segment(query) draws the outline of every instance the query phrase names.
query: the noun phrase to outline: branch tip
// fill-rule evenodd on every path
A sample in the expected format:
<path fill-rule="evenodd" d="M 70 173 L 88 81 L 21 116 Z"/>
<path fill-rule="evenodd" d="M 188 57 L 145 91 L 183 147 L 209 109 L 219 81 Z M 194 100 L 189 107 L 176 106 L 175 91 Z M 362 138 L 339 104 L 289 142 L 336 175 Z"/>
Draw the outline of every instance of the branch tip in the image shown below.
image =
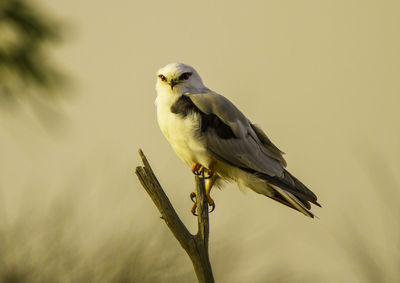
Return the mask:
<path fill-rule="evenodd" d="M 152 172 L 152 170 L 146 157 L 142 150 L 142 148 L 141 150 L 139 147 L 138 152 L 142 160 L 142 162 L 144 165 L 144 167 L 150 169 Z M 154 176 L 154 173 L 153 174 Z"/>
<path fill-rule="evenodd" d="M 140 149 L 139 147 L 138 152 L 141 157 L 145 155 L 144 154 L 141 148 Z"/>

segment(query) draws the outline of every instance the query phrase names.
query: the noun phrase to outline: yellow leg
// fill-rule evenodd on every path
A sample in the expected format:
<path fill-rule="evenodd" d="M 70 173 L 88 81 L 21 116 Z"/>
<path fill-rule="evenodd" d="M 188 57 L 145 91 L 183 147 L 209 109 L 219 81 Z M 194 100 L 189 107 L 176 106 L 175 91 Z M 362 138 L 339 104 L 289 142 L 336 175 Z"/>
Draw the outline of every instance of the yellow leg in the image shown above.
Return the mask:
<path fill-rule="evenodd" d="M 210 194 L 211 190 L 217 179 L 218 178 L 216 174 L 214 175 L 212 171 L 210 170 L 209 169 L 210 179 L 206 185 L 206 196 L 208 204 L 211 206 L 211 212 L 215 210 L 215 203 L 211 197 L 210 198 Z M 196 211 L 197 207 L 196 196 L 195 192 L 192 192 L 190 195 L 191 200 L 194 202 L 193 207 L 192 205 L 191 213 L 196 216 L 197 216 Z"/>
<path fill-rule="evenodd" d="M 217 175 L 215 174 L 216 175 L 211 174 L 211 178 L 210 179 L 207 183 L 206 188 L 206 195 L 208 203 L 212 208 L 210 212 L 214 211 L 215 207 L 215 203 L 211 197 L 210 198 L 210 194 L 211 190 L 217 179 Z"/>

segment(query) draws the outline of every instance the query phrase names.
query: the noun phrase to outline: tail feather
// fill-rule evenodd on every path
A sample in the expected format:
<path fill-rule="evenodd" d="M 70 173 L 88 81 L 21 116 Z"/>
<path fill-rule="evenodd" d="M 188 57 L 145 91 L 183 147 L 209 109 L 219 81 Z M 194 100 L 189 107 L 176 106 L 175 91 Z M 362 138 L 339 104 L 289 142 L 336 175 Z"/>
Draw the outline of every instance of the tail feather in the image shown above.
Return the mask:
<path fill-rule="evenodd" d="M 264 194 L 268 197 L 290 208 L 300 212 L 312 218 L 314 218 L 314 214 L 312 213 L 307 209 L 299 209 L 298 206 L 295 205 L 287 200 L 288 196 L 284 195 L 273 187 L 274 186 L 267 185 L 270 187 L 269 190 L 275 193 L 271 194 Z"/>
<path fill-rule="evenodd" d="M 294 209 L 302 213 L 306 216 L 313 218 L 314 218 L 314 214 L 309 210 L 309 208 L 304 205 L 304 203 L 297 198 L 292 194 L 278 187 L 274 187 L 274 189 L 286 202 L 290 204 L 289 206 Z M 308 203 L 307 203 L 308 205 L 310 204 Z"/>
<path fill-rule="evenodd" d="M 260 173 L 259 172 L 255 173 L 259 178 L 265 179 L 269 183 L 284 190 L 292 195 L 296 197 L 296 199 L 302 203 L 307 209 L 311 208 L 310 202 L 320 207 L 322 206 L 317 202 L 317 196 L 302 183 L 296 178 L 286 170 L 283 171 L 283 176 L 280 177 L 274 176 L 273 177 L 266 174 Z"/>
<path fill-rule="evenodd" d="M 269 193 L 265 195 L 279 202 L 300 212 L 309 217 L 314 218 L 315 215 L 310 211 L 311 207 L 310 202 L 320 207 L 322 206 L 317 202 L 317 196 L 309 189 L 295 177 L 286 170 L 284 170 L 282 176 L 270 176 L 266 174 L 258 172 L 254 170 L 247 168 L 241 168 L 241 169 L 258 177 L 268 182 L 267 183 Z"/>

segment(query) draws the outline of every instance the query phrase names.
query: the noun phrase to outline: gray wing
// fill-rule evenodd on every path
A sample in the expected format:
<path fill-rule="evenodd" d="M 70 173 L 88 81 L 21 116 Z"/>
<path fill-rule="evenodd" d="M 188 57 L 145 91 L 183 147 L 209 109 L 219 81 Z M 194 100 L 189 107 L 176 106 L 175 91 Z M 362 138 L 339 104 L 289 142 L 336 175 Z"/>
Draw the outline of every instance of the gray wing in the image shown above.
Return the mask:
<path fill-rule="evenodd" d="M 282 152 L 271 142 L 262 130 L 248 120 L 229 100 L 222 96 L 211 92 L 196 94 L 185 94 L 189 99 L 200 112 L 202 116 L 202 120 L 201 131 L 206 140 L 206 145 L 209 152 L 217 158 L 242 169 L 247 172 L 254 174 L 274 185 L 277 192 L 282 197 L 273 198 L 295 209 L 300 211 L 309 216 L 313 217 L 313 214 L 307 210 L 311 208 L 310 202 L 319 206 L 316 195 L 285 169 L 286 163 L 282 156 Z"/>
<path fill-rule="evenodd" d="M 208 117 L 205 121 L 214 121 L 214 127 L 211 124 L 208 130 L 203 132 L 206 140 L 207 148 L 215 157 L 228 163 L 238 167 L 250 169 L 271 176 L 282 176 L 286 163 L 282 156 L 282 152 L 277 148 L 259 128 L 251 123 L 238 108 L 235 107 L 228 99 L 221 95 L 210 92 L 197 94 L 186 94 L 198 109 Z M 232 136 L 226 135 L 220 135 L 218 127 L 228 126 L 232 132 Z M 223 122 L 215 122 L 218 119 Z"/>

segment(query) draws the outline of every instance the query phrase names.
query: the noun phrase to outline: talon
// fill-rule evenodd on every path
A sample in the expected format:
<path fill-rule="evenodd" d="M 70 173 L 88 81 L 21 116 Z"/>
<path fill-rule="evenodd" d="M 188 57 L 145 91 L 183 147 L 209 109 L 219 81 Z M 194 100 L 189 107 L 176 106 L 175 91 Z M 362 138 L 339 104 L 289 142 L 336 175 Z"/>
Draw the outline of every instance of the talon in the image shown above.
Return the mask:
<path fill-rule="evenodd" d="M 191 209 L 191 212 L 194 216 L 198 216 L 196 212 L 197 208 L 196 195 L 193 191 L 190 195 L 190 197 L 194 204 L 193 205 Z M 209 195 L 206 195 L 207 201 L 211 209 L 209 212 L 210 213 L 214 211 L 215 209 L 215 203 Z"/>
<path fill-rule="evenodd" d="M 212 209 L 208 212 L 210 213 L 214 211 L 215 209 L 215 203 L 212 198 L 211 198 L 209 194 L 206 193 L 207 200 L 208 204 L 211 208 Z"/>
<path fill-rule="evenodd" d="M 212 178 L 207 182 L 206 189 L 206 195 L 207 201 L 210 207 L 211 207 L 211 211 L 209 211 L 209 213 L 213 212 L 215 209 L 215 203 L 211 197 L 210 195 L 211 191 L 211 190 L 217 179 L 217 176 L 213 174 L 215 173 L 209 169 L 208 172 L 210 176 L 209 178 Z"/>
<path fill-rule="evenodd" d="M 212 209 L 208 212 L 210 213 L 214 211 L 216 206 L 214 201 L 213 200 L 210 196 L 211 189 L 218 177 L 216 174 L 215 176 L 212 170 L 208 169 L 203 166 L 196 163 L 192 166 L 192 172 L 197 175 L 202 175 L 202 178 L 207 179 L 211 179 L 207 182 L 206 187 L 206 197 L 208 204 L 211 208 Z M 197 193 L 194 192 L 190 193 L 190 197 L 193 203 L 194 203 L 192 207 L 191 212 L 193 215 L 197 216 L 196 209 L 197 211 L 197 201 L 196 194 Z M 209 176 L 204 176 L 205 171 L 208 175 Z"/>
<path fill-rule="evenodd" d="M 204 175 L 205 167 L 201 165 L 200 164 L 197 170 L 196 169 L 195 175 L 202 176 L 203 179 L 204 177 Z"/>
<path fill-rule="evenodd" d="M 210 179 L 213 175 L 213 171 L 205 167 L 204 166 L 197 163 L 194 163 L 192 167 L 191 168 L 192 173 L 198 176 L 202 175 L 202 178 L 206 179 Z M 206 175 L 207 173 L 207 177 Z"/>
<path fill-rule="evenodd" d="M 195 192 L 191 192 L 190 195 L 190 197 L 193 203 L 194 203 L 192 207 L 191 212 L 194 216 L 197 216 L 196 209 L 197 209 L 197 205 L 196 194 Z"/>
<path fill-rule="evenodd" d="M 200 175 L 199 168 L 200 170 L 201 165 L 197 163 L 194 163 L 191 169 L 192 173 L 196 175 Z"/>
<path fill-rule="evenodd" d="M 215 203 L 211 203 L 213 204 L 208 204 L 212 207 L 211 210 L 208 212 L 210 213 L 214 211 L 215 209 Z"/>
<path fill-rule="evenodd" d="M 190 199 L 191 197 L 192 202 L 196 203 L 196 193 L 195 192 L 191 192 L 190 195 Z"/>
<path fill-rule="evenodd" d="M 198 216 L 196 212 L 197 206 L 196 202 L 195 201 L 192 207 L 191 212 L 194 216 Z"/>

